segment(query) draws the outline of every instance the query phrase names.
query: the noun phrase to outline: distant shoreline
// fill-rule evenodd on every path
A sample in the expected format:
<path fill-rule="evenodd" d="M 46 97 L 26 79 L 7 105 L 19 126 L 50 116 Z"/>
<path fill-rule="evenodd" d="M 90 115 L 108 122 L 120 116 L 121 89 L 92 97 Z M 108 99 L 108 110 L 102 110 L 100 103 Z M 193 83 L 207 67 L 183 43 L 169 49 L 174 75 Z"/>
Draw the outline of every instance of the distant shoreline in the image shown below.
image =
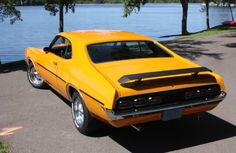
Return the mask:
<path fill-rule="evenodd" d="M 95 5 L 123 5 L 123 3 L 77 3 L 76 6 L 81 5 L 89 5 L 87 6 L 92 5 L 90 6 Z M 144 5 L 158 4 L 177 4 L 182 5 L 179 3 L 147 3 Z M 17 7 L 32 6 L 45 6 L 42 4 L 40 5 L 16 5 Z M 188 3 L 191 4 L 197 4 L 201 5 L 201 3 Z"/>
<path fill-rule="evenodd" d="M 106 4 L 111 5 L 115 5 L 117 4 L 122 5 L 124 4 L 119 2 L 117 3 L 112 3 L 106 2 L 108 3 L 78 3 L 75 5 L 106 5 Z M 180 3 L 176 2 L 150 2 L 146 3 L 146 5 L 151 4 L 178 4 L 182 5 Z M 35 4 L 31 5 L 15 5 L 19 7 L 20 6 L 44 6 L 44 4 Z M 210 7 L 215 7 L 224 8 L 229 6 L 223 5 L 210 5 Z M 198 4 L 204 6 L 205 6 L 204 3 L 196 2 L 189 2 L 189 4 Z M 232 9 L 233 8 L 236 8 L 236 4 L 231 4 Z"/>
<path fill-rule="evenodd" d="M 119 3 L 121 2 L 117 3 L 78 3 L 75 5 L 96 5 L 111 4 L 122 4 L 123 6 L 123 3 Z M 181 4 L 177 2 L 147 2 L 149 3 L 145 3 L 148 4 Z M 44 6 L 44 4 L 34 4 L 32 5 L 15 5 L 18 6 Z M 188 4 L 200 4 L 202 3 L 196 2 L 191 2 Z"/>

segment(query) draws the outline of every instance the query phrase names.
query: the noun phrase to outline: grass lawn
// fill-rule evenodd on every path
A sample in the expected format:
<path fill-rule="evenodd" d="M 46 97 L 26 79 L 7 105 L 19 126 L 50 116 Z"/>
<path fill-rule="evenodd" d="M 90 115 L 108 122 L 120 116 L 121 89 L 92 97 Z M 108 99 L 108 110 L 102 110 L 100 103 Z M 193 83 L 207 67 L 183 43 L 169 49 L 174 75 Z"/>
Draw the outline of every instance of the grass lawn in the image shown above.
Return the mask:
<path fill-rule="evenodd" d="M 192 39 L 206 36 L 215 35 L 225 33 L 236 32 L 236 26 L 227 26 L 219 25 L 221 26 L 217 26 L 212 28 L 208 30 L 204 30 L 199 32 L 193 33 L 189 34 L 191 35 L 183 36 L 179 36 L 174 39 L 175 40 L 179 40 Z"/>
<path fill-rule="evenodd" d="M 6 143 L 0 141 L 0 153 L 10 153 L 9 149 L 6 144 Z"/>

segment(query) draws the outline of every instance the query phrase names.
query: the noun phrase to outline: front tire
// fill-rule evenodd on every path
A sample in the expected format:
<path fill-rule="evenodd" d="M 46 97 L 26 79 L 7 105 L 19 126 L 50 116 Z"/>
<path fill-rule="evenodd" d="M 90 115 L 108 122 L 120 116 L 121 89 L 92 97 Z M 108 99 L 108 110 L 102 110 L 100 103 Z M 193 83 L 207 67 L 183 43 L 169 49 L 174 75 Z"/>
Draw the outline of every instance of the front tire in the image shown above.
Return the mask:
<path fill-rule="evenodd" d="M 46 84 L 44 81 L 44 80 L 39 74 L 35 68 L 32 62 L 31 61 L 28 65 L 27 70 L 27 77 L 30 83 L 33 87 L 42 89 L 45 88 Z"/>
<path fill-rule="evenodd" d="M 78 92 L 74 92 L 73 96 L 72 97 L 72 116 L 75 127 L 77 128 L 79 132 L 85 135 L 90 135 L 95 131 L 97 130 L 98 120 L 97 120 L 91 115 L 86 106 L 82 98 Z"/>

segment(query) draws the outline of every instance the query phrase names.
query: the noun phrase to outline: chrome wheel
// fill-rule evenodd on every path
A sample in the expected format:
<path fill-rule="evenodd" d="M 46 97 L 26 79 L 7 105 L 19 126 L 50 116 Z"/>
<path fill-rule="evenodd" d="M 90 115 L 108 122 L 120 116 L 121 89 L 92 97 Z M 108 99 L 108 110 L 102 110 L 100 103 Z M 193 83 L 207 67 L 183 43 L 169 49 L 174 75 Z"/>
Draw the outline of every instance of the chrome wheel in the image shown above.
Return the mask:
<path fill-rule="evenodd" d="M 27 77 L 30 83 L 33 87 L 42 89 L 45 88 L 45 84 L 46 85 L 43 78 L 38 73 L 35 68 L 32 62 L 31 61 L 28 65 L 27 72 Z"/>
<path fill-rule="evenodd" d="M 84 110 L 83 105 L 81 99 L 77 97 L 74 101 L 72 105 L 72 110 L 73 118 L 74 122 L 77 127 L 82 127 L 84 124 Z"/>
<path fill-rule="evenodd" d="M 100 122 L 91 115 L 84 101 L 82 96 L 77 92 L 74 92 L 72 98 L 72 103 L 71 108 L 73 121 L 75 125 L 75 126 L 79 132 L 85 135 L 89 135 L 93 133 L 97 129 Z"/>
<path fill-rule="evenodd" d="M 29 80 L 33 85 L 37 86 L 41 85 L 44 81 L 38 73 L 34 67 L 33 65 L 28 71 L 28 74 Z"/>

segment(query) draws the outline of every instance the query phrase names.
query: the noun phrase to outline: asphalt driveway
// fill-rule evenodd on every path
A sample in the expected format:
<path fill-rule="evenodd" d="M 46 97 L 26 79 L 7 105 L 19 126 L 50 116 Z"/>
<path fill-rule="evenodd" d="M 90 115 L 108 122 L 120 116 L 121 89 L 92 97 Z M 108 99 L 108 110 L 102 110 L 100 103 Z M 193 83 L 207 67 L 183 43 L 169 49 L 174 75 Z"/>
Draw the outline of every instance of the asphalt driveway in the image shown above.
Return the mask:
<path fill-rule="evenodd" d="M 204 153 L 215 152 L 233 153 L 236 149 L 236 86 L 236 49 L 234 45 L 236 42 L 236 33 L 232 34 L 200 38 L 194 41 L 190 40 L 168 43 L 166 43 L 178 53 L 190 59 L 194 60 L 203 66 L 208 67 L 223 76 L 227 90 L 228 95 L 225 101 L 212 111 L 203 114 L 200 120 L 193 116 L 185 117 L 179 120 L 175 120 L 167 122 L 158 122 L 145 124 L 141 132 L 139 132 L 130 127 L 118 129 L 108 128 L 103 130 L 92 137 L 83 136 L 76 130 L 72 122 L 70 106 L 67 101 L 62 98 L 50 89 L 40 90 L 32 88 L 28 82 L 26 76 L 25 68 L 23 64 L 19 64 L 6 67 L 1 67 L 0 72 L 0 141 L 6 141 L 9 145 L 13 153 L 75 153 L 79 152 L 88 153 L 109 152 L 113 153 L 132 152 L 141 152 L 145 153 L 154 152 L 199 152 Z"/>

